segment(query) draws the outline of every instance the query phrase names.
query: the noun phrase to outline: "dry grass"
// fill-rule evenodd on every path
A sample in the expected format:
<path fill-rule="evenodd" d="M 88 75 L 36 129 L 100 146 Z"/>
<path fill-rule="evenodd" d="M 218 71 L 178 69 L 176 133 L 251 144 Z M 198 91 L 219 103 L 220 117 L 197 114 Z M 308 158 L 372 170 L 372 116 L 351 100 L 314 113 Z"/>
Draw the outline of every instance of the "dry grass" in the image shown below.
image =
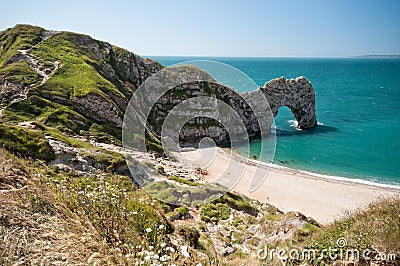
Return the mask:
<path fill-rule="evenodd" d="M 347 212 L 344 218 L 336 221 L 330 225 L 319 229 L 309 230 L 299 230 L 297 237 L 304 240 L 302 245 L 313 249 L 320 250 L 339 247 L 337 242 L 339 238 L 345 239 L 345 249 L 357 249 L 361 255 L 364 250 L 372 250 L 371 257 L 374 261 L 374 254 L 395 254 L 396 261 L 379 262 L 383 265 L 400 265 L 400 195 L 388 198 L 384 198 L 372 203 L 366 208 L 362 208 Z M 314 264 L 331 261 L 327 257 L 322 260 L 314 261 Z M 363 260 L 361 257 L 361 264 Z"/>
<path fill-rule="evenodd" d="M 201 225 L 195 223 L 199 218 L 175 222 L 176 228 L 165 218 L 161 204 L 147 195 L 144 191 L 136 189 L 128 177 L 109 174 L 82 177 L 64 173 L 55 173 L 45 165 L 24 160 L 14 156 L 0 148 L 0 265 L 15 265 L 20 264 L 45 265 L 196 265 L 200 262 L 204 265 L 260 265 L 264 262 L 249 254 L 237 252 L 226 257 L 216 253 L 215 244 L 210 239 L 204 242 L 204 234 L 200 233 L 200 242 L 192 241 L 190 237 L 196 234 L 182 234 L 179 225 L 197 228 Z M 303 228 L 293 229 L 293 237 L 281 245 L 288 245 L 295 248 L 308 247 L 320 249 L 336 246 L 336 240 L 341 237 L 346 238 L 348 246 L 361 249 L 368 248 L 377 252 L 394 253 L 400 258 L 400 196 L 372 203 L 368 208 L 349 212 L 346 218 L 338 221 L 329 226 L 320 228 L 309 222 L 304 224 Z M 261 229 L 268 234 L 288 226 L 286 222 L 291 220 L 291 214 L 282 214 L 271 206 L 267 206 L 259 219 L 243 212 L 243 217 L 235 225 L 244 229 L 255 221 L 262 224 Z M 186 258 L 182 250 L 184 246 L 190 253 L 190 258 Z M 331 262 L 324 260 L 307 262 L 314 264 Z"/>
<path fill-rule="evenodd" d="M 0 265 L 28 264 L 37 265 L 85 265 L 92 254 L 99 254 L 99 258 L 105 260 L 107 256 L 106 246 L 93 228 L 81 223 L 79 218 L 58 202 L 54 194 L 35 177 L 35 171 L 30 172 L 26 170 L 32 170 L 26 163 L 0 149 L 0 160 L 1 164 L 0 173 L 1 178 L 0 185 Z"/>
<path fill-rule="evenodd" d="M 35 265 L 153 265 L 172 265 L 196 265 L 199 261 L 207 262 L 207 259 L 185 243 L 178 234 L 173 233 L 173 227 L 164 216 L 160 203 L 150 197 L 143 191 L 136 189 L 128 177 L 106 174 L 99 176 L 76 176 L 64 173 L 58 174 L 46 166 L 20 159 L 1 149 L 0 150 L 0 265 L 30 264 Z M 190 253 L 190 258 L 185 258 L 181 248 L 185 246 Z"/>

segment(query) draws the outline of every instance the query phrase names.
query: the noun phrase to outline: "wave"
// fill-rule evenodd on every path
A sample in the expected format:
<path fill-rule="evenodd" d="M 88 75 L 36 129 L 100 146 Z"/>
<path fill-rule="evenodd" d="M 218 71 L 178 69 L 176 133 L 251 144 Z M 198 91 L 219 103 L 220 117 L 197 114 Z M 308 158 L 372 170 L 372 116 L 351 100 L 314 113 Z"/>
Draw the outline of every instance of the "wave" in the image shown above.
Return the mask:
<path fill-rule="evenodd" d="M 288 120 L 285 122 L 290 123 L 288 124 L 292 127 L 297 127 L 298 123 L 298 121 L 296 120 Z M 317 121 L 317 125 L 319 126 L 323 126 L 325 124 L 319 121 Z"/>
<path fill-rule="evenodd" d="M 291 127 L 297 127 L 298 123 L 298 121 L 296 120 L 287 120 L 287 121 Z"/>

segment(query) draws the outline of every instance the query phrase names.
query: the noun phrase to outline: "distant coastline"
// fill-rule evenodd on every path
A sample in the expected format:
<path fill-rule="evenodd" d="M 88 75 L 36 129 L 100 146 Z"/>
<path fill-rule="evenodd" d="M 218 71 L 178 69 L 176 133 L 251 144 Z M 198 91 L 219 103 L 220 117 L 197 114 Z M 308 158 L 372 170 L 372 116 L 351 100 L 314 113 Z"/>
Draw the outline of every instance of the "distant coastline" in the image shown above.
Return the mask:
<path fill-rule="evenodd" d="M 353 56 L 356 58 L 400 58 L 400 55 L 362 55 L 360 56 Z"/>

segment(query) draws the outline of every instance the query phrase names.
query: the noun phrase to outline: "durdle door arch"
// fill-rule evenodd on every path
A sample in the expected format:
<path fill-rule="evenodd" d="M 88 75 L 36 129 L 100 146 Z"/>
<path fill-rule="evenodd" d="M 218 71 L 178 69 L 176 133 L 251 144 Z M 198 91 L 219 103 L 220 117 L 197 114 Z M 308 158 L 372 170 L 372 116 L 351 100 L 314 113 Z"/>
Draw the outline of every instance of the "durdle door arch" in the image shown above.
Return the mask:
<path fill-rule="evenodd" d="M 287 106 L 291 111 L 294 117 L 298 121 L 297 128 L 300 129 L 306 129 L 315 127 L 317 124 L 315 106 L 315 92 L 310 82 L 304 77 L 299 77 L 295 79 L 286 79 L 282 77 L 270 81 L 260 88 L 266 97 L 270 105 L 271 110 L 275 118 L 280 107 Z"/>

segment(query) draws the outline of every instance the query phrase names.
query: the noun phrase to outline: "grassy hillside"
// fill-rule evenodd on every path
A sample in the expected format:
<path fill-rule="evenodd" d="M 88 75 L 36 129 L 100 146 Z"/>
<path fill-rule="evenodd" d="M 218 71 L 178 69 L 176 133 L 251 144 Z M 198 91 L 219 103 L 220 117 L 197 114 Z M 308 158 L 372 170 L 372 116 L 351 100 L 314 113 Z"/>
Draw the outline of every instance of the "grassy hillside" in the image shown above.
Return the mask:
<path fill-rule="evenodd" d="M 368 208 L 350 213 L 345 218 L 325 227 L 320 227 L 312 221 L 302 223 L 300 227 L 292 226 L 299 216 L 292 213 L 284 214 L 272 206 L 259 204 L 235 194 L 229 193 L 212 204 L 205 205 L 199 209 L 166 205 L 152 198 L 144 191 L 137 188 L 129 177 L 104 172 L 100 175 L 81 176 L 63 172 L 58 173 L 51 167 L 16 157 L 0 148 L 0 246 L 0 265 L 28 262 L 33 265 L 41 263 L 63 265 L 150 265 L 155 262 L 164 265 L 199 265 L 264 265 L 282 265 L 278 258 L 266 261 L 257 258 L 257 251 L 265 246 L 258 244 L 263 243 L 270 248 L 298 249 L 311 248 L 318 250 L 335 246 L 338 238 L 346 238 L 348 247 L 371 250 L 373 255 L 382 252 L 400 255 L 399 236 L 400 228 L 399 211 L 400 201 L 398 197 L 371 204 Z M 291 264 L 297 265 L 306 263 L 314 265 L 332 264 L 328 257 L 316 260 L 292 260 Z M 223 255 L 222 244 L 234 247 L 232 254 Z M 285 237 L 274 237 L 280 230 L 288 230 Z M 249 248 L 247 253 L 240 250 L 243 245 Z M 258 238 L 264 234 L 268 236 L 264 239 Z M 397 261 L 384 265 L 396 265 Z"/>
<path fill-rule="evenodd" d="M 106 143 L 119 143 L 121 138 L 121 124 L 127 103 L 134 90 L 142 83 L 144 79 L 162 67 L 158 62 L 142 58 L 125 50 L 100 41 L 95 40 L 88 36 L 69 32 L 59 32 L 47 31 L 39 27 L 27 25 L 18 25 L 13 28 L 0 32 L 0 86 L 3 81 L 5 90 L 0 92 L 2 106 L 7 106 L 2 113 L 2 121 L 11 124 L 27 121 L 34 121 L 46 127 L 46 131 L 59 131 L 65 135 L 74 135 L 89 136 Z M 149 148 L 159 152 L 159 147 L 156 139 L 148 137 Z"/>

